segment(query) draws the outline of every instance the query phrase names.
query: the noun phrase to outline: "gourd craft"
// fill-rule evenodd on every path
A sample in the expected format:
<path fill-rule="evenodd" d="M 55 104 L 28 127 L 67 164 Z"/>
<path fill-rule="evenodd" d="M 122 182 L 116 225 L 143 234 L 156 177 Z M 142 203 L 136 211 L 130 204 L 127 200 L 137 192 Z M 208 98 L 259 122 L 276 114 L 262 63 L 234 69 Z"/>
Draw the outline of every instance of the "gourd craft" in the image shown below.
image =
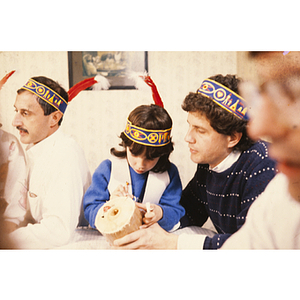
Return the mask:
<path fill-rule="evenodd" d="M 95 226 L 106 239 L 111 243 L 116 239 L 120 238 L 139 229 L 142 224 L 142 213 L 139 208 L 135 205 L 135 201 L 128 197 L 114 197 L 105 203 L 99 210 L 96 217 L 95 222 Z"/>

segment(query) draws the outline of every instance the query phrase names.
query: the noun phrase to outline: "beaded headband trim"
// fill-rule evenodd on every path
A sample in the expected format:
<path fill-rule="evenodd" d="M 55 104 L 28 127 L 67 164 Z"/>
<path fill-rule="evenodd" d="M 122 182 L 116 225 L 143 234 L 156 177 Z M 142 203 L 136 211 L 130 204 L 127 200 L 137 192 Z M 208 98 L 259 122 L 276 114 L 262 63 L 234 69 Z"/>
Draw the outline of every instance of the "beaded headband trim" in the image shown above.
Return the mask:
<path fill-rule="evenodd" d="M 217 82 L 209 79 L 205 79 L 202 83 L 200 88 L 196 92 L 208 97 L 224 109 L 235 115 L 241 119 L 248 120 L 249 118 L 247 112 L 247 108 L 246 101 L 240 96 L 228 88 Z"/>
<path fill-rule="evenodd" d="M 172 128 L 165 130 L 149 130 L 132 125 L 132 123 L 128 120 L 127 119 L 126 127 L 124 131 L 124 134 L 131 140 L 139 144 L 141 144 L 147 146 L 157 147 L 164 146 L 170 143 L 171 137 L 170 138 L 171 130 Z"/>
<path fill-rule="evenodd" d="M 38 97 L 42 99 L 46 102 L 51 105 L 55 108 L 63 113 L 65 112 L 66 108 L 67 108 L 68 102 L 64 99 L 57 93 L 45 85 L 36 81 L 32 79 L 29 79 L 28 81 L 22 88 L 27 90 L 38 96 Z"/>

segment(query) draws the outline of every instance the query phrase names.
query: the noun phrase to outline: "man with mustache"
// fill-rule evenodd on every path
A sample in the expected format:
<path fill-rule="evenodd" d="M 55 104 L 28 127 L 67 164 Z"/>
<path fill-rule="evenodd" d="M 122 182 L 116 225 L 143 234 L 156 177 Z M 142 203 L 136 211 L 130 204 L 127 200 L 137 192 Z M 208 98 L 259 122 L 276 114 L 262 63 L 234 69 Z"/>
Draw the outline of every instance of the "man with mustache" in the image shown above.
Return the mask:
<path fill-rule="evenodd" d="M 222 249 L 300 249 L 300 243 L 300 142 L 299 144 L 300 134 L 300 52 L 290 52 L 285 55 L 279 52 L 249 52 L 257 72 L 256 77 L 242 87 L 243 94 L 251 106 L 250 114 L 249 135 L 253 138 L 264 136 L 270 140 L 270 156 L 276 160 L 279 173 L 270 183 L 263 194 L 255 202 L 248 212 L 247 220 L 242 228 L 225 242 Z"/>
<path fill-rule="evenodd" d="M 190 228 L 192 233 L 196 231 L 197 235 L 178 232 L 179 236 L 164 232 L 154 224 L 151 228 L 138 231 L 115 241 L 115 245 L 124 248 L 159 248 L 182 249 L 219 249 L 229 236 L 241 228 L 245 221 L 248 210 L 251 205 L 264 190 L 268 183 L 276 175 L 275 162 L 269 158 L 267 144 L 262 141 L 255 142 L 248 137 L 246 128 L 248 123 L 247 103 L 239 94 L 238 85 L 240 81 L 235 75 L 216 75 L 204 80 L 196 93 L 191 93 L 185 98 L 182 107 L 188 114 L 187 120 L 189 128 L 185 138 L 190 150 L 192 161 L 197 164 L 197 170 L 194 176 L 182 193 L 181 204 L 185 209 L 186 214 L 181 220 L 181 227 L 198 226 Z M 217 232 L 212 232 L 199 228 L 210 218 Z"/>
<path fill-rule="evenodd" d="M 47 77 L 40 76 L 29 79 L 22 88 L 17 91 L 17 96 L 14 104 L 15 110 L 15 116 L 12 123 L 19 130 L 21 142 L 28 145 L 26 150 L 28 166 L 28 186 L 25 221 L 22 227 L 18 228 L 10 234 L 11 240 L 15 242 L 16 247 L 24 249 L 32 248 L 37 249 L 54 248 L 65 244 L 70 240 L 79 221 L 80 210 L 83 196 L 90 183 L 90 172 L 83 151 L 73 139 L 62 132 L 60 128 L 64 113 L 70 100 L 68 94 L 58 83 Z"/>

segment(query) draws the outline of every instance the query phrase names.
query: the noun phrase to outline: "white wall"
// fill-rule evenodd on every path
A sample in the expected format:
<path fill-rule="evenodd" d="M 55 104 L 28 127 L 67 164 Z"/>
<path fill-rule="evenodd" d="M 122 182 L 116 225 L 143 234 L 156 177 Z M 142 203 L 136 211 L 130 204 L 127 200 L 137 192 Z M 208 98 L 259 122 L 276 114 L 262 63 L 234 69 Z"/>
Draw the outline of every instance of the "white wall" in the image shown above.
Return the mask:
<path fill-rule="evenodd" d="M 157 86 L 166 108 L 171 116 L 174 124 L 172 134 L 175 145 L 175 150 L 170 159 L 178 166 L 184 187 L 194 174 L 196 166 L 190 160 L 187 145 L 183 140 L 187 129 L 186 114 L 181 108 L 181 104 L 186 95 L 191 91 L 196 91 L 204 78 L 220 73 L 224 75 L 237 73 L 237 52 L 177 52 L 154 51 L 149 53 L 149 74 Z M 69 104 L 62 125 L 63 130 L 74 137 L 84 150 L 92 173 L 102 160 L 108 157 L 110 148 L 118 145 L 119 141 L 118 135 L 124 128 L 126 119 L 130 111 L 139 105 L 152 103 L 150 88 L 148 94 L 143 91 L 131 90 L 83 91 Z M 46 76 L 58 81 L 68 90 L 68 59 L 67 52 L 56 51 L 54 52 L 0 52 L 0 78 L 13 69 L 18 70 L 8 81 L 0 93 L 0 120 L 4 129 L 18 136 L 17 130 L 12 127 L 11 122 L 14 115 L 13 105 L 16 97 L 16 90 L 22 86 L 31 76 Z"/>

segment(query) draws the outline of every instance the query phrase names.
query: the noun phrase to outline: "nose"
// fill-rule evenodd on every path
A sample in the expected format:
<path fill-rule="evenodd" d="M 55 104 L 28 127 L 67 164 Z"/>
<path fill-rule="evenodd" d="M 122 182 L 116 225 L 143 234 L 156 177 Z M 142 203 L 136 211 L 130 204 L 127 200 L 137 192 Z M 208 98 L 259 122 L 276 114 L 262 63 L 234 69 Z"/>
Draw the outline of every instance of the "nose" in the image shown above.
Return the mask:
<path fill-rule="evenodd" d="M 21 118 L 20 114 L 16 112 L 16 113 L 13 119 L 12 124 L 14 127 L 21 126 L 23 124 Z"/>
<path fill-rule="evenodd" d="M 287 127 L 284 121 L 282 116 L 283 112 L 278 109 L 270 99 L 263 98 L 258 109 L 250 115 L 250 120 L 248 126 L 248 133 L 251 138 L 255 140 L 259 139 L 264 138 L 275 140 L 282 137 L 286 134 Z"/>
<path fill-rule="evenodd" d="M 191 128 L 189 126 L 189 128 L 185 136 L 184 141 L 188 143 L 194 143 L 195 141 L 195 139 L 193 137 Z"/>
<path fill-rule="evenodd" d="M 145 168 L 145 164 L 146 160 L 142 157 L 137 157 L 136 162 L 136 168 L 140 170 L 143 170 Z"/>

